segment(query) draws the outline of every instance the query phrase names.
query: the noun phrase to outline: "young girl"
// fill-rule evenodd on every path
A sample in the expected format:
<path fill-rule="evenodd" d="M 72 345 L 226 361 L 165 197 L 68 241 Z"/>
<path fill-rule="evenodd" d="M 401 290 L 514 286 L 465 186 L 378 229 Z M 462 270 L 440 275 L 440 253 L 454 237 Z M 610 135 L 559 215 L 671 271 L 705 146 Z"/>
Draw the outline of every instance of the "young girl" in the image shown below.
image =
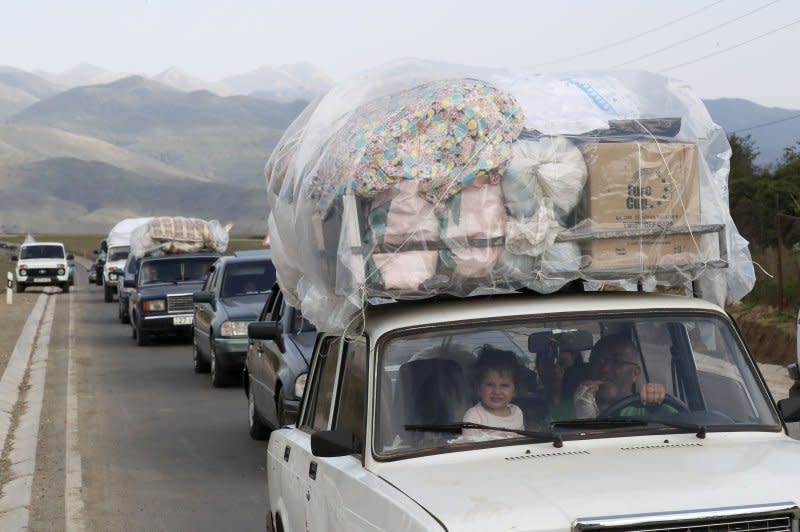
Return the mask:
<path fill-rule="evenodd" d="M 475 364 L 476 386 L 480 400 L 477 404 L 466 411 L 463 417 L 463 421 L 476 423 L 493 427 L 513 429 L 524 429 L 522 410 L 510 402 L 514 395 L 519 365 L 514 354 L 510 351 L 499 350 L 486 344 L 481 350 Z M 511 437 L 515 433 L 498 430 L 472 429 L 465 429 L 461 432 L 465 435 L 488 434 L 501 437 Z"/>

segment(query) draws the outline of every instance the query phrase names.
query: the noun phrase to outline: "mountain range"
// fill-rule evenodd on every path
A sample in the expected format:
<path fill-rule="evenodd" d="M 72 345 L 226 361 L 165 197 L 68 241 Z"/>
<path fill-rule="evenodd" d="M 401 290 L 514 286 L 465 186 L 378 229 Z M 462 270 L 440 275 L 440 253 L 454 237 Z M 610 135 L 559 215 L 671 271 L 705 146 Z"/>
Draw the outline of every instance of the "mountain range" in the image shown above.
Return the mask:
<path fill-rule="evenodd" d="M 307 65 L 262 66 L 254 71 L 212 82 L 205 81 L 175 67 L 150 77 L 111 72 L 85 64 L 62 73 L 30 72 L 11 67 L 0 67 L 0 232 L 103 232 L 122 217 L 168 214 L 192 215 L 235 223 L 235 232 L 264 233 L 267 212 L 263 173 L 264 163 L 286 127 L 312 99 L 331 87 L 331 80 L 321 69 Z M 705 100 L 712 118 L 729 133 L 750 134 L 759 152 L 756 163 L 766 166 L 777 163 L 785 149 L 800 139 L 800 110 L 767 108 L 744 99 Z"/>

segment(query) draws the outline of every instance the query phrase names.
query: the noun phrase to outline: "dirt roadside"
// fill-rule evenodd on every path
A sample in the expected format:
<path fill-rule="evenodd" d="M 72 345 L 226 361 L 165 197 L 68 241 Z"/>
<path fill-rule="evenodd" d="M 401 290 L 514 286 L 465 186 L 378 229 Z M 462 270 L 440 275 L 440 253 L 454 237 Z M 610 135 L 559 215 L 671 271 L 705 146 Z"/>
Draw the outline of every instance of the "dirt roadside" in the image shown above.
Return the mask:
<path fill-rule="evenodd" d="M 3 273 L 0 294 L 0 376 L 4 371 L 9 359 L 24 325 L 43 288 L 27 290 L 23 293 L 12 293 L 13 302 L 10 306 L 6 302 L 6 278 L 5 271 L 13 271 L 13 263 L 10 258 L 14 252 L 6 249 L 0 249 L 0 269 Z"/>

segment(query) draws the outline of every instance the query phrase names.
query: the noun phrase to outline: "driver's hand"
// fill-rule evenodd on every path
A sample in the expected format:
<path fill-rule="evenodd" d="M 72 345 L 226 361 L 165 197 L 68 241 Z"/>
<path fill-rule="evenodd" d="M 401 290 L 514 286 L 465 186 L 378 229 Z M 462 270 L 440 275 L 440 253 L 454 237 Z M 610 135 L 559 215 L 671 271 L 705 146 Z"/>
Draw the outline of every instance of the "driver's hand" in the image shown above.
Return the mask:
<path fill-rule="evenodd" d="M 664 385 L 657 383 L 647 383 L 640 388 L 640 400 L 643 405 L 660 405 L 664 401 L 666 394 Z"/>

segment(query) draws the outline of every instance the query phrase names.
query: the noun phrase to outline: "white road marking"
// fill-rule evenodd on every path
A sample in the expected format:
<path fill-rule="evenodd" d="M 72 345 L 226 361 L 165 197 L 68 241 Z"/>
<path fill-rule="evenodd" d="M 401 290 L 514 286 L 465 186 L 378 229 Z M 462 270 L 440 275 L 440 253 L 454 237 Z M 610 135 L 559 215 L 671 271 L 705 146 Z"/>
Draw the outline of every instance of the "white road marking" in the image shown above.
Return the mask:
<path fill-rule="evenodd" d="M 10 427 L 12 414 L 20 395 L 20 386 L 28 367 L 35 337 L 48 299 L 46 295 L 42 293 L 37 300 L 28 318 L 18 339 L 8 363 L 0 381 L 0 450 L 7 439 Z"/>
<path fill-rule="evenodd" d="M 68 357 L 67 411 L 66 416 L 66 453 L 65 468 L 66 472 L 65 493 L 65 528 L 67 532 L 80 532 L 86 530 L 82 492 L 82 465 L 79 447 L 79 428 L 77 386 L 77 370 L 73 363 L 74 314 L 77 307 L 73 303 L 73 296 L 70 292 L 69 301 Z"/>
<path fill-rule="evenodd" d="M 10 469 L 10 480 L 3 485 L 3 493 L 0 499 L 0 530 L 20 530 L 29 528 L 31 493 L 35 469 L 39 430 L 44 393 L 50 338 L 56 302 L 56 298 L 51 295 L 47 300 L 47 304 L 41 324 L 30 366 L 29 385 L 24 397 L 26 407 L 13 434 L 13 445 L 9 455 Z"/>

